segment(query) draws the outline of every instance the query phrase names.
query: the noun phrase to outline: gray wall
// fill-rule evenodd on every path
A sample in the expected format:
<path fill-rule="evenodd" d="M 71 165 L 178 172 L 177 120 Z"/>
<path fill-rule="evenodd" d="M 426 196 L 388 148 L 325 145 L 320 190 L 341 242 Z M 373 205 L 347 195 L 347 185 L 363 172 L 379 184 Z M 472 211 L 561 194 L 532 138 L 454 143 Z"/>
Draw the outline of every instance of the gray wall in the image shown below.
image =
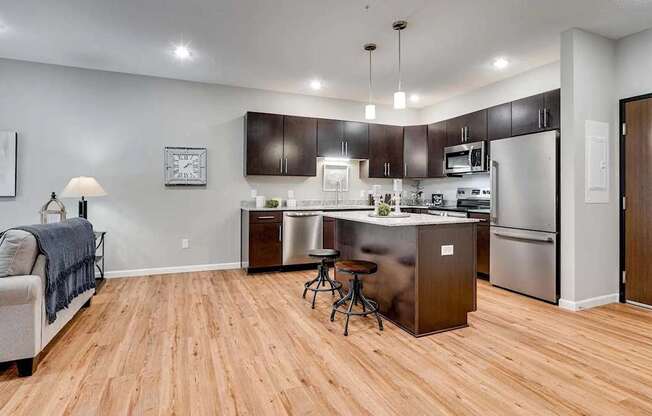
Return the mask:
<path fill-rule="evenodd" d="M 652 29 L 647 30 L 621 39 L 617 42 L 616 58 L 617 66 L 617 84 L 618 98 L 625 98 L 652 93 Z"/>
<path fill-rule="evenodd" d="M 38 211 L 52 191 L 60 192 L 71 177 L 83 175 L 96 177 L 109 193 L 108 197 L 94 199 L 89 202 L 90 219 L 96 228 L 108 230 L 107 270 L 120 270 L 239 262 L 240 200 L 249 198 L 250 188 L 256 188 L 260 194 L 285 197 L 289 188 L 294 189 L 300 199 L 321 198 L 319 179 L 244 178 L 243 173 L 243 115 L 247 110 L 359 120 L 364 116 L 362 103 L 272 92 L 14 61 L 0 59 L 0 129 L 19 131 L 18 197 L 0 200 L 0 228 L 39 221 Z M 206 146 L 209 152 L 208 187 L 199 189 L 166 188 L 163 184 L 162 159 L 164 146 Z M 418 113 L 412 110 L 394 111 L 386 107 L 378 107 L 378 121 L 393 124 L 418 123 Z M 390 180 L 366 181 L 358 179 L 357 169 L 352 169 L 354 188 L 350 197 L 357 197 L 360 190 L 380 182 L 389 190 L 391 186 Z M 76 200 L 66 200 L 70 216 L 77 216 Z M 181 250 L 181 238 L 190 238 L 190 249 Z"/>

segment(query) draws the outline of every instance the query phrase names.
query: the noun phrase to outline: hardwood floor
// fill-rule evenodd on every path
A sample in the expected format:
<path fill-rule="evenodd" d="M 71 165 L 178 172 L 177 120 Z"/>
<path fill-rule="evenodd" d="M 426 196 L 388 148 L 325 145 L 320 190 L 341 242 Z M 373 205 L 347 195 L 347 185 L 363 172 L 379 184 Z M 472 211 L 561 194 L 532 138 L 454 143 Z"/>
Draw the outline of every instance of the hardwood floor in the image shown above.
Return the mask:
<path fill-rule="evenodd" d="M 342 336 L 342 317 L 331 323 L 328 318 L 329 294 L 318 299 L 315 311 L 301 298 L 302 284 L 313 271 L 246 276 L 240 270 L 109 280 L 90 308 L 82 311 L 45 355 L 35 376 L 18 379 L 14 364 L 0 368 L 0 415 L 118 414 L 295 415 L 312 414 L 435 415 L 442 414 L 601 415 L 652 414 L 652 312 L 620 304 L 574 313 L 479 283 L 478 311 L 471 315 L 469 328 L 416 339 L 387 322 L 381 334 L 372 318 L 351 319 L 349 338 Z"/>

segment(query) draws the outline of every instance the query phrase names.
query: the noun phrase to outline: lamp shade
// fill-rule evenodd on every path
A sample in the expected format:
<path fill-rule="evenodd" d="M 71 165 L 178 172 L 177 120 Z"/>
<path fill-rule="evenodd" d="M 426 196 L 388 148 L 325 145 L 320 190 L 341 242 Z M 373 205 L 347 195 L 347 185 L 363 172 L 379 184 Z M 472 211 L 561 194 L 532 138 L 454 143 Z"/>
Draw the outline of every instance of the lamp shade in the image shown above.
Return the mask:
<path fill-rule="evenodd" d="M 72 178 L 60 194 L 61 197 L 66 198 L 91 197 L 107 196 L 106 192 L 94 177 L 85 177 L 80 177 Z"/>

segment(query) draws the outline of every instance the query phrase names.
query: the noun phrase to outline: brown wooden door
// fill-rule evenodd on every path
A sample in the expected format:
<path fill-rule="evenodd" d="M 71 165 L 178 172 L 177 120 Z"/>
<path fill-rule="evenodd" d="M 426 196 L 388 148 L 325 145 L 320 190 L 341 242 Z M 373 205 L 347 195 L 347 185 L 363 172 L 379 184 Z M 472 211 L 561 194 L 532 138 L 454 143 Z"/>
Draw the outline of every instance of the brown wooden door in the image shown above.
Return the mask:
<path fill-rule="evenodd" d="M 336 220 L 332 218 L 324 217 L 323 220 L 323 249 L 335 249 L 335 240 Z"/>
<path fill-rule="evenodd" d="M 283 174 L 294 176 L 316 176 L 317 138 L 317 120 L 313 118 L 290 116 L 285 116 L 284 125 L 284 169 Z"/>
<path fill-rule="evenodd" d="M 319 119 L 317 122 L 317 131 L 318 151 L 317 153 L 319 157 L 344 157 L 344 124 L 341 120 Z"/>
<path fill-rule="evenodd" d="M 487 140 L 495 140 L 510 137 L 511 135 L 512 110 L 511 103 L 504 104 L 492 107 L 487 110 Z"/>
<path fill-rule="evenodd" d="M 444 149 L 447 145 L 447 137 L 446 128 L 447 122 L 444 121 L 427 125 L 428 130 L 427 134 L 428 138 L 428 177 L 433 178 L 445 177 L 446 175 L 444 171 Z"/>
<path fill-rule="evenodd" d="M 388 177 L 393 178 L 403 178 L 404 172 L 403 127 L 399 126 L 385 126 L 386 130 L 387 149 L 388 169 Z"/>
<path fill-rule="evenodd" d="M 245 117 L 245 128 L 246 132 L 245 143 L 245 152 L 246 158 L 245 175 L 282 175 L 283 141 L 283 115 L 248 112 Z"/>
<path fill-rule="evenodd" d="M 487 110 L 481 110 L 476 112 L 468 114 L 464 117 L 465 126 L 467 130 L 466 133 L 466 143 L 470 143 L 474 142 L 483 141 L 487 139 Z"/>
<path fill-rule="evenodd" d="M 354 159 L 367 159 L 369 156 L 369 142 L 368 123 L 346 121 L 343 122 L 344 128 L 345 156 Z"/>
<path fill-rule="evenodd" d="M 479 219 L 481 222 L 477 224 L 476 251 L 477 273 L 480 273 L 484 275 L 489 275 L 490 265 L 490 237 L 489 214 L 481 213 L 470 213 L 469 218 Z"/>
<path fill-rule="evenodd" d="M 256 268 L 280 266 L 282 263 L 282 222 L 262 222 L 260 223 L 251 223 L 249 231 L 249 268 Z"/>
<path fill-rule="evenodd" d="M 629 102 L 625 104 L 625 119 L 627 129 L 625 139 L 625 194 L 626 198 L 625 223 L 625 242 L 626 300 L 632 301 L 652 306 L 652 194 L 650 190 L 652 186 L 652 98 Z"/>
<path fill-rule="evenodd" d="M 404 128 L 404 159 L 405 169 L 404 176 L 408 178 L 424 178 L 428 176 L 428 126 L 424 125 L 418 126 L 409 126 Z"/>

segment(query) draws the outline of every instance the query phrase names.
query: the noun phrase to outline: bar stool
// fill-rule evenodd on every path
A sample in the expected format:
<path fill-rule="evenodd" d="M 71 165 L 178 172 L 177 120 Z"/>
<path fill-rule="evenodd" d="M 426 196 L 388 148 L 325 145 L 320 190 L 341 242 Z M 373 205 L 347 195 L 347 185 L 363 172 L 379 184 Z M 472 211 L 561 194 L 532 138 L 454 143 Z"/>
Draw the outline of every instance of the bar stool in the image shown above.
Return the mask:
<path fill-rule="evenodd" d="M 341 298 L 344 296 L 341 289 L 342 285 L 340 282 L 332 280 L 329 275 L 329 270 L 328 263 L 332 263 L 340 255 L 339 251 L 332 249 L 315 249 L 308 252 L 309 257 L 322 259 L 318 267 L 318 274 L 313 280 L 309 281 L 304 284 L 303 298 L 305 299 L 306 294 L 308 290 L 313 291 L 312 309 L 314 309 L 316 297 L 318 292 L 323 292 L 330 291 L 333 296 L 337 290 Z M 329 287 L 326 287 L 327 283 Z"/>
<path fill-rule="evenodd" d="M 345 260 L 336 262 L 335 266 L 337 271 L 350 274 L 354 277 L 349 282 L 350 284 L 349 291 L 346 296 L 333 304 L 330 320 L 334 322 L 335 314 L 338 312 L 346 315 L 344 335 L 348 337 L 348 329 L 349 319 L 351 315 L 364 316 L 374 314 L 378 322 L 379 330 L 383 331 L 383 324 L 378 311 L 378 302 L 367 299 L 362 292 L 363 287 L 363 283 L 359 280 L 358 275 L 371 275 L 377 271 L 377 265 L 372 262 L 357 260 Z M 362 312 L 353 312 L 353 306 L 359 303 L 362 305 Z M 345 311 L 338 309 L 348 302 L 348 306 Z"/>

